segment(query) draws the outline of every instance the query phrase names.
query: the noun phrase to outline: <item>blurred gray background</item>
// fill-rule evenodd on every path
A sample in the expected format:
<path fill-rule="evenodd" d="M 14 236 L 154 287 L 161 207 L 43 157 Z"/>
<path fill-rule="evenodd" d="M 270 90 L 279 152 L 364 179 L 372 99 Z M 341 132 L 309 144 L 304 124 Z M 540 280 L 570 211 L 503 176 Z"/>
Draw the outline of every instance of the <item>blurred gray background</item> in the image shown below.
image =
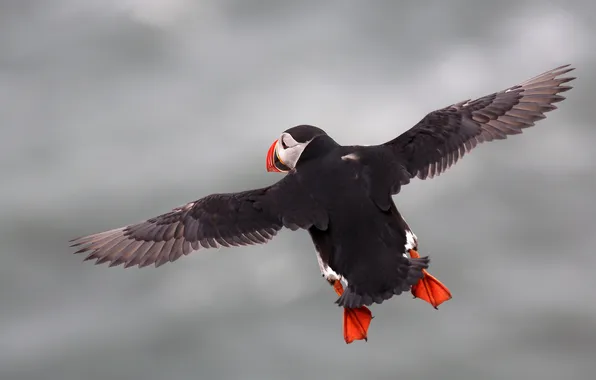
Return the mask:
<path fill-rule="evenodd" d="M 595 4 L 591 1 L 430 1 L 405 4 L 394 1 L 308 1 L 294 2 L 221 0 L 5 0 L 0 2 L 0 346 L 0 379 L 62 380 L 127 379 L 593 379 L 596 368 L 595 227 L 596 163 L 594 113 L 596 48 Z M 433 109 L 499 90 L 566 62 L 576 66 L 577 81 L 560 108 L 522 136 L 481 146 L 445 174 L 431 181 L 413 181 L 395 200 L 419 238 L 421 251 L 433 257 L 431 271 L 451 289 L 455 297 L 437 310 L 406 295 L 372 308 L 375 317 L 369 332 L 369 342 L 343 343 L 340 310 L 334 305 L 335 293 L 321 278 L 308 233 L 284 231 L 267 246 L 206 251 L 156 269 L 96 267 L 68 249 L 68 239 L 143 220 L 210 193 L 234 191 L 263 186 L 281 178 L 265 171 L 265 152 L 284 129 L 304 122 L 321 126 L 342 144 L 377 144 L 396 137 Z"/>

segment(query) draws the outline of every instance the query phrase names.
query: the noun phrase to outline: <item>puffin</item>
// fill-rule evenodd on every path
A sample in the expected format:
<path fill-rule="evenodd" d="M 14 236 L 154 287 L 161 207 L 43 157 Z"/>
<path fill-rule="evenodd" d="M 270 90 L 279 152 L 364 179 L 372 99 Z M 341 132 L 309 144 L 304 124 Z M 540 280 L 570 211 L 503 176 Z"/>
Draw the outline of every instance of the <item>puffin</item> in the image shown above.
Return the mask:
<path fill-rule="evenodd" d="M 450 290 L 427 271 L 431 259 L 418 253 L 418 238 L 398 210 L 392 198 L 414 178 L 425 180 L 441 174 L 481 143 L 505 139 L 532 126 L 548 112 L 557 108 L 554 104 L 566 99 L 560 94 L 573 88 L 567 83 L 576 78 L 564 75 L 575 69 L 565 64 L 513 86 L 476 99 L 468 99 L 428 113 L 417 124 L 394 139 L 379 145 L 341 145 L 320 128 L 310 125 L 299 125 L 286 130 L 271 144 L 266 156 L 266 171 L 285 174 L 280 180 L 268 186 L 240 192 L 211 194 L 141 222 L 70 240 L 77 253 L 87 252 L 86 260 L 95 260 L 96 264 L 108 263 L 110 267 L 159 266 L 200 250 L 222 247 L 234 247 L 268 243 L 282 228 L 307 231 L 314 245 L 321 274 L 337 294 L 336 304 L 343 308 L 343 335 L 346 343 L 366 339 L 372 316 L 369 306 L 382 303 L 406 291 L 435 307 L 452 298 Z"/>

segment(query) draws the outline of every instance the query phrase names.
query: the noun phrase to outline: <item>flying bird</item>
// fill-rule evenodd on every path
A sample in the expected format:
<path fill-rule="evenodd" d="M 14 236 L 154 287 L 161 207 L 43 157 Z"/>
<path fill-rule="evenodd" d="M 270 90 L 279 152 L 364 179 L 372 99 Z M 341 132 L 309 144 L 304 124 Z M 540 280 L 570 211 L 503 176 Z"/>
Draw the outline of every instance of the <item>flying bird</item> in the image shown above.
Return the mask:
<path fill-rule="evenodd" d="M 380 145 L 364 146 L 344 146 L 339 144 L 323 130 L 315 126 L 301 125 L 286 130 L 273 143 L 266 154 L 266 167 L 269 172 L 287 173 L 283 178 L 270 186 L 234 193 L 212 194 L 142 222 L 71 240 L 79 252 L 89 252 L 85 260 L 96 259 L 96 264 L 107 263 L 111 266 L 142 267 L 154 264 L 155 268 L 198 250 L 219 247 L 232 247 L 267 243 L 283 228 L 307 230 L 314 244 L 322 276 L 332 285 L 338 296 L 336 303 L 343 308 L 343 333 L 346 342 L 365 339 L 372 316 L 367 306 L 384 301 L 408 291 L 436 307 L 452 297 L 449 289 L 427 272 L 430 259 L 419 255 L 417 238 L 394 204 L 392 197 L 415 177 L 424 180 L 441 174 L 480 143 L 504 139 L 508 136 L 521 133 L 557 107 L 553 104 L 565 99 L 559 94 L 573 88 L 565 84 L 576 78 L 563 75 L 573 70 L 568 64 L 543 73 L 522 83 L 474 100 L 468 99 L 429 113 L 413 127 L 394 139 Z"/>

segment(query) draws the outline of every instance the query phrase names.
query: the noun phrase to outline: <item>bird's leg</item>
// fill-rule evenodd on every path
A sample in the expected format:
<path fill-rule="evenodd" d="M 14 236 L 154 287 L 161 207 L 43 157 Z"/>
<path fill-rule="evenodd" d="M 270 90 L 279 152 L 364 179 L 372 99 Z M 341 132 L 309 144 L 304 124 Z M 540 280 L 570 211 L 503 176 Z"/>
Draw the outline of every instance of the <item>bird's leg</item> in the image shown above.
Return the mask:
<path fill-rule="evenodd" d="M 348 308 L 343 308 L 343 331 L 345 342 L 348 344 L 356 340 L 367 340 L 367 332 L 372 318 L 372 314 L 368 308 L 364 306 L 352 309 Z M 326 280 L 334 289 L 338 296 L 342 295 L 344 290 L 341 281 L 341 276 L 334 272 L 322 259 L 318 251 L 317 252 L 317 257 L 321 273 Z"/>
<path fill-rule="evenodd" d="M 426 270 L 423 270 L 423 278 L 415 285 L 411 286 L 411 292 L 415 298 L 419 298 L 431 304 L 436 310 L 440 304 L 452 298 L 449 289 L 433 276 L 429 274 Z M 409 252 L 410 258 L 419 258 L 420 256 L 416 250 L 410 248 Z"/>
<path fill-rule="evenodd" d="M 348 344 L 356 340 L 367 340 L 367 332 L 371 321 L 373 317 L 371 311 L 365 306 L 357 308 L 343 308 L 343 331 L 345 342 Z M 330 279 L 328 280 L 339 297 L 343 294 L 343 287 L 339 279 Z"/>

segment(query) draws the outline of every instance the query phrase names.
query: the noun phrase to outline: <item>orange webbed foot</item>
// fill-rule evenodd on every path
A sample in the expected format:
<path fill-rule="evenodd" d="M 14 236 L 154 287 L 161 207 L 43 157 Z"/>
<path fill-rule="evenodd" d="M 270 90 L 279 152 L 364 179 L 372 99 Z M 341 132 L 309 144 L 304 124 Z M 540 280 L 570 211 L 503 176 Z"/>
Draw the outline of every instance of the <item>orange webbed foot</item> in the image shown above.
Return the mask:
<path fill-rule="evenodd" d="M 367 332 L 371 321 L 373 317 L 371 311 L 365 306 L 357 308 L 344 308 L 343 315 L 343 330 L 345 342 L 348 344 L 356 340 L 367 340 Z M 343 286 L 339 280 L 335 280 L 333 284 L 334 289 L 340 297 L 343 293 Z"/>
<path fill-rule="evenodd" d="M 431 304 L 436 310 L 440 304 L 452 298 L 451 294 L 448 288 L 437 279 L 425 270 L 423 270 L 423 277 L 417 284 L 412 286 L 411 291 L 415 298 L 419 298 Z M 420 256 L 416 250 L 410 250 L 409 253 L 411 258 L 419 258 Z"/>

